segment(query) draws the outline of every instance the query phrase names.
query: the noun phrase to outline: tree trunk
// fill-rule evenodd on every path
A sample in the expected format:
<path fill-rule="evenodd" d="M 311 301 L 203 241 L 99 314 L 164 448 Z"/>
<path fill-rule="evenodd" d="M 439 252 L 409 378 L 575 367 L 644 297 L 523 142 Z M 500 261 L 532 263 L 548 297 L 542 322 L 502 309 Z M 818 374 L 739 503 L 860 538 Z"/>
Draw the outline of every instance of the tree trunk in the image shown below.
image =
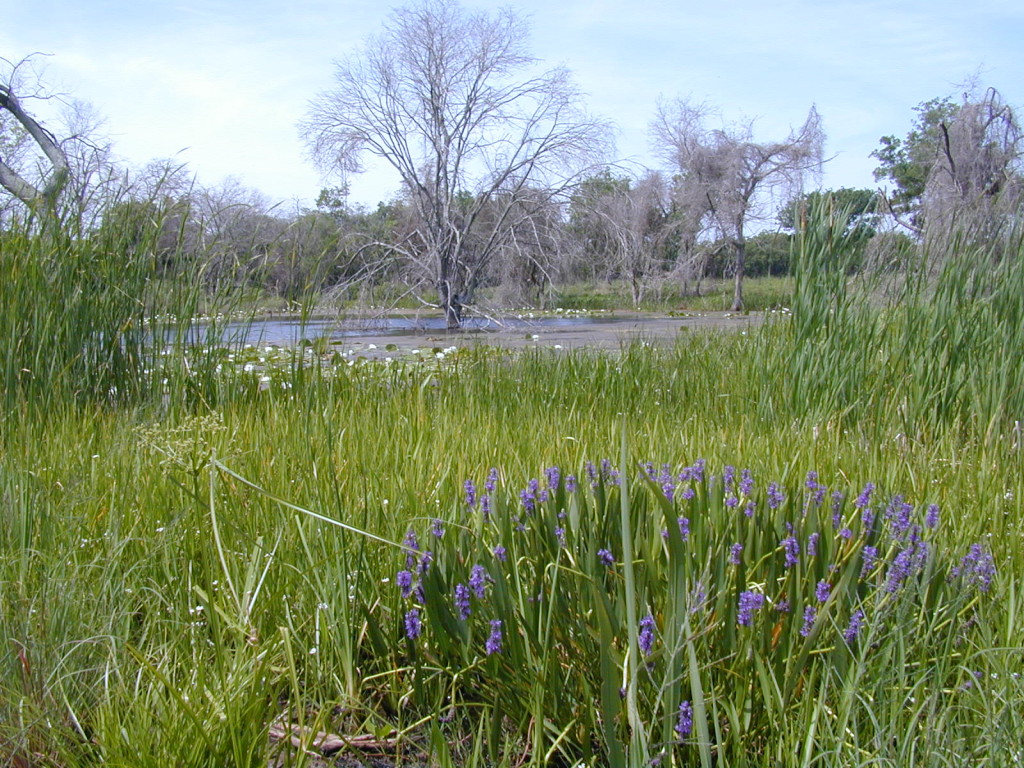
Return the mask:
<path fill-rule="evenodd" d="M 462 296 L 453 289 L 452 283 L 448 280 L 441 280 L 438 285 L 439 304 L 445 315 L 447 331 L 460 330 L 462 323 L 462 313 L 463 309 Z"/>
<path fill-rule="evenodd" d="M 0 158 L 0 185 L 33 210 L 44 204 L 52 210 L 60 194 L 69 179 L 70 171 L 67 156 L 54 137 L 23 109 L 19 101 L 9 87 L 0 85 L 0 111 L 7 111 L 16 119 L 37 144 L 52 165 L 52 172 L 48 180 L 40 187 L 36 187 L 25 179 Z"/>
<path fill-rule="evenodd" d="M 745 241 L 741 238 L 735 242 L 735 265 L 734 296 L 731 311 L 742 311 L 744 307 L 742 292 L 742 288 L 745 266 Z"/>

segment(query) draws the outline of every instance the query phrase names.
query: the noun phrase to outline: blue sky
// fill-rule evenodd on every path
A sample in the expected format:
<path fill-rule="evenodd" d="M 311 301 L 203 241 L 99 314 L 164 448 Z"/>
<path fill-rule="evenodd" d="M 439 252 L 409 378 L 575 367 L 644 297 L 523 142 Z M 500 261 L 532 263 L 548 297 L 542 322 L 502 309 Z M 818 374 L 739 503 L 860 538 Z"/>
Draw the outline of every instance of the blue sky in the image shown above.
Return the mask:
<path fill-rule="evenodd" d="M 964 80 L 975 75 L 982 85 L 996 87 L 1019 113 L 1024 106 L 1024 3 L 1019 0 L 887 0 L 883 2 L 843 0 L 631 0 L 523 0 L 511 3 L 465 0 L 470 9 L 495 9 L 508 4 L 530 21 L 532 52 L 548 65 L 567 65 L 586 94 L 589 110 L 617 124 L 617 155 L 657 168 L 647 132 L 658 98 L 687 97 L 717 105 L 726 121 L 755 119 L 755 136 L 765 141 L 780 138 L 802 123 L 812 103 L 823 117 L 829 156 L 823 186 L 874 187 L 872 153 L 882 135 L 907 133 L 916 104 L 936 96 L 957 95 Z M 296 127 L 312 97 L 331 85 L 334 59 L 354 53 L 368 35 L 378 32 L 392 5 L 361 0 L 210 0 L 38 0 L 32 3 L 7 0 L 0 32 L 0 56 L 14 61 L 36 51 L 46 53 L 45 78 L 52 89 L 91 103 L 106 120 L 105 129 L 120 156 L 134 165 L 164 157 L 187 163 L 203 184 L 218 184 L 229 175 L 277 200 L 311 202 L 325 182 L 307 158 Z M 394 178 L 378 169 L 352 180 L 352 201 L 373 205 L 396 189 Z"/>

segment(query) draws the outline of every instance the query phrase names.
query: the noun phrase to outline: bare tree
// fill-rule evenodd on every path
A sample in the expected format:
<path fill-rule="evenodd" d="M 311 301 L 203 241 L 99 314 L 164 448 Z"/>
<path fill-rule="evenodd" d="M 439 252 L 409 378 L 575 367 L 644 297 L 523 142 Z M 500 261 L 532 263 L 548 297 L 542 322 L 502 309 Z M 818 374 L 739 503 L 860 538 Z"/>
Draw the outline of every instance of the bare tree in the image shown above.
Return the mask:
<path fill-rule="evenodd" d="M 636 180 L 626 176 L 615 176 L 606 170 L 583 183 L 572 201 L 572 227 L 589 259 L 597 263 L 608 279 L 617 278 L 625 280 L 629 285 L 634 306 L 639 306 L 652 282 L 664 273 L 667 262 L 664 244 L 670 229 L 669 219 L 668 190 L 661 173 L 648 171 Z"/>
<path fill-rule="evenodd" d="M 1022 177 L 1022 149 L 1024 138 L 1014 112 L 994 89 L 988 89 L 981 98 L 965 93 L 963 102 L 951 117 L 940 122 L 938 148 L 924 188 L 923 205 L 926 238 L 940 241 L 947 240 L 954 230 L 990 241 L 996 236 L 1002 224 L 1019 211 L 1024 185 Z"/>
<path fill-rule="evenodd" d="M 204 256 L 204 276 L 208 285 L 217 290 L 233 287 L 260 285 L 265 281 L 287 225 L 286 221 L 274 215 L 274 209 L 267 197 L 257 190 L 246 187 L 236 178 L 228 177 L 218 186 L 197 189 L 191 199 L 191 213 L 200 224 L 200 249 Z"/>
<path fill-rule="evenodd" d="M 759 143 L 754 141 L 752 123 L 711 129 L 705 123 L 711 111 L 706 107 L 680 99 L 659 105 L 651 129 L 654 147 L 679 175 L 678 195 L 689 209 L 704 209 L 709 223 L 720 237 L 731 242 L 734 252 L 735 287 L 732 308 L 736 312 L 743 308 L 742 285 L 744 274 L 747 227 L 754 221 L 769 219 L 780 200 L 788 200 L 801 191 L 806 175 L 819 173 L 823 160 L 824 137 L 818 112 L 812 107 L 803 126 L 781 142 Z"/>
<path fill-rule="evenodd" d="M 0 119 L 6 113 L 14 122 L 7 120 L 0 122 L 0 134 L 5 134 L 0 144 L 3 154 L 0 158 L 0 185 L 32 210 L 46 205 L 52 207 L 67 183 L 70 173 L 68 158 L 55 136 L 38 122 L 24 107 L 18 94 L 24 68 L 30 63 L 30 58 L 14 63 L 4 59 L 0 59 L 3 70 L 0 76 Z M 18 162 L 27 152 L 27 146 L 33 142 L 46 159 L 50 167 L 49 172 L 37 174 L 39 178 L 26 178 L 26 172 L 17 168 Z"/>
<path fill-rule="evenodd" d="M 666 247 L 671 251 L 672 279 L 679 284 L 680 296 L 701 295 L 701 287 L 709 263 L 720 247 L 720 241 L 709 242 L 702 238 L 704 223 L 709 214 L 707 197 L 690 194 L 692 188 L 681 183 L 681 178 L 677 175 L 673 180 L 669 190 L 669 208 L 667 216 Z"/>
<path fill-rule="evenodd" d="M 506 228 L 506 234 L 489 270 L 489 282 L 498 287 L 498 295 L 505 305 L 526 303 L 543 309 L 547 300 L 551 298 L 555 285 L 560 282 L 566 269 L 566 255 L 572 251 L 566 242 L 567 233 L 564 218 L 564 205 L 552 198 L 546 190 L 535 190 L 533 195 L 523 194 L 508 218 L 510 223 Z M 492 225 L 486 218 L 480 229 L 487 231 Z M 495 206 L 494 213 L 500 216 L 504 205 Z"/>
<path fill-rule="evenodd" d="M 416 235 L 405 253 L 427 270 L 450 329 L 460 326 L 464 306 L 471 302 L 488 262 L 497 252 L 522 197 L 534 194 L 537 188 L 562 189 L 587 161 L 606 146 L 607 126 L 584 113 L 579 92 L 564 68 L 534 74 L 535 60 L 526 53 L 526 25 L 509 9 L 493 15 L 471 14 L 452 0 L 428 0 L 395 11 L 379 36 L 368 39 L 360 55 L 337 63 L 336 87 L 314 100 L 302 129 L 315 159 L 326 169 L 348 173 L 361 170 L 360 160 L 366 153 L 383 159 L 399 173 L 409 202 L 418 220 Z M 469 248 L 466 235 L 478 227 L 485 211 L 489 220 L 488 231 Z"/>
<path fill-rule="evenodd" d="M 31 56 L 16 63 L 0 58 L 0 187 L 7 190 L 15 200 L 34 213 L 59 214 L 61 222 L 87 228 L 97 225 L 108 202 L 122 194 L 125 182 L 122 170 L 114 164 L 110 143 L 101 133 L 102 120 L 90 104 L 47 93 L 41 85 L 43 75 L 34 67 L 35 57 Z M 52 131 L 44 126 L 38 111 L 25 105 L 34 100 L 37 106 L 46 105 L 45 113 L 56 113 L 50 122 L 57 127 Z"/>

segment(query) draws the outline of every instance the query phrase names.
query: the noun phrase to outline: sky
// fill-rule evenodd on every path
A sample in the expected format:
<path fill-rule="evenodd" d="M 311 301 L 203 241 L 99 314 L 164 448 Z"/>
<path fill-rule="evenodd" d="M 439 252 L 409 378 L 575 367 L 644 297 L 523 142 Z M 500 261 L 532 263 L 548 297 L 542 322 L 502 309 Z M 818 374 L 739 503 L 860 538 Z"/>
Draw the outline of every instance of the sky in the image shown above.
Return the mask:
<path fill-rule="evenodd" d="M 821 115 L 827 138 L 823 188 L 875 187 L 873 151 L 882 135 L 904 136 L 911 127 L 914 106 L 933 97 L 959 97 L 967 80 L 997 88 L 1020 115 L 1024 109 L 1024 2 L 1017 0 L 616 0 L 463 0 L 465 7 L 478 12 L 510 7 L 529 22 L 531 52 L 546 65 L 570 68 L 591 112 L 615 123 L 618 158 L 656 169 L 661 165 L 650 145 L 649 126 L 659 99 L 687 98 L 715 106 L 725 123 L 753 120 L 755 140 L 780 140 L 803 123 L 812 104 Z M 297 127 L 317 94 L 332 87 L 335 60 L 357 54 L 367 37 L 380 31 L 395 3 L 358 0 L 53 0 L 0 0 L 0 57 L 13 62 L 36 52 L 48 92 L 90 103 L 101 117 L 117 156 L 135 167 L 157 159 L 186 164 L 202 185 L 220 185 L 230 178 L 288 206 L 311 206 L 322 187 L 339 183 L 337 178 L 324 178 L 309 158 Z M 372 207 L 393 196 L 398 180 L 377 164 L 351 180 L 351 202 Z M 53 102 L 27 102 L 44 117 Z"/>

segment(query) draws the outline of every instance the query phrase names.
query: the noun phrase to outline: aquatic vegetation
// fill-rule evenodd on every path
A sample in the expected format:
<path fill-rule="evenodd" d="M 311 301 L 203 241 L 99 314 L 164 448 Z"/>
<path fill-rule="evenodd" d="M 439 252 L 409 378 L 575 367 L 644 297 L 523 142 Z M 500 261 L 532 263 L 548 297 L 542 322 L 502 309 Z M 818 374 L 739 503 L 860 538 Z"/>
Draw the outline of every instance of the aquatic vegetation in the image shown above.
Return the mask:
<path fill-rule="evenodd" d="M 814 700 L 817 716 L 848 731 L 854 744 L 870 744 L 882 736 L 873 703 L 921 696 L 936 702 L 966 682 L 964 663 L 977 632 L 974 618 L 991 601 L 987 594 L 998 572 L 988 546 L 979 541 L 963 556 L 942 546 L 936 503 L 917 503 L 868 483 L 861 490 L 828 488 L 812 470 L 801 489 L 756 481 L 753 470 L 726 468 L 716 477 L 704 460 L 676 471 L 640 463 L 633 478 L 606 460 L 593 465 L 594 485 L 570 491 L 559 480 L 563 471 L 551 466 L 519 491 L 496 492 L 488 519 L 472 507 L 453 512 L 446 538 L 435 540 L 429 565 L 420 567 L 418 589 L 399 581 L 394 614 L 405 617 L 406 637 L 414 641 L 395 662 L 431 673 L 440 690 L 432 692 L 419 680 L 403 696 L 429 713 L 441 691 L 469 713 L 498 700 L 506 723 L 529 724 L 537 712 L 561 735 L 556 749 L 568 763 L 591 752 L 624 755 L 633 765 L 665 760 L 684 765 L 700 759 L 701 746 L 693 731 L 696 717 L 719 755 L 743 763 L 778 741 Z M 628 590 L 620 545 L 632 544 L 634 587 Z M 630 718 L 625 690 L 635 685 L 637 713 Z M 666 493 L 667 477 L 691 494 Z M 628 506 L 628 528 L 620 527 L 619 507 Z M 483 660 L 500 652 L 506 660 L 498 667 Z M 895 653 L 905 660 L 903 669 L 889 669 Z M 646 731 L 639 743 L 629 732 L 639 726 Z M 738 492 L 750 506 L 729 503 Z M 630 664 L 631 646 L 642 663 Z"/>

